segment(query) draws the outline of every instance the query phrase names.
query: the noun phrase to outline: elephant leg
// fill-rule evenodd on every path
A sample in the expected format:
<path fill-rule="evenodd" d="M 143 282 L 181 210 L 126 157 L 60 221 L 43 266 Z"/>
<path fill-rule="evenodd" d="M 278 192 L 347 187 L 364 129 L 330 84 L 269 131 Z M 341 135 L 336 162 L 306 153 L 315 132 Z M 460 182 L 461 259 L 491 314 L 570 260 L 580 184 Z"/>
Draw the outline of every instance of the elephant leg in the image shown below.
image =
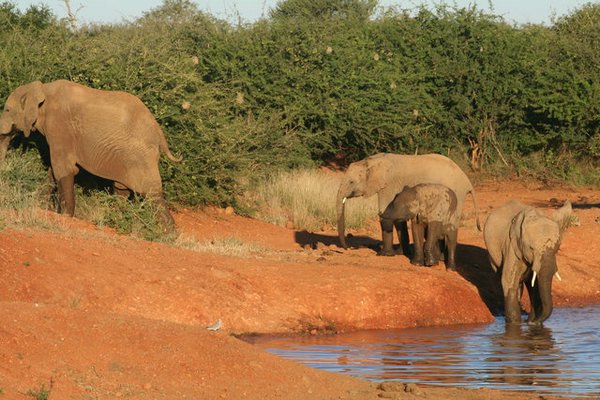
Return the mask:
<path fill-rule="evenodd" d="M 124 185 L 118 182 L 114 182 L 113 185 L 113 193 L 119 196 L 129 198 L 131 194 L 131 191 Z"/>
<path fill-rule="evenodd" d="M 415 265 L 425 265 L 424 258 L 425 227 L 425 224 L 418 222 L 416 218 L 413 218 L 411 221 L 412 232 L 413 236 L 413 256 L 410 262 Z"/>
<path fill-rule="evenodd" d="M 502 277 L 502 284 L 504 296 L 505 317 L 508 324 L 521 322 L 521 313 L 520 298 L 522 291 L 521 273 L 519 263 L 520 262 L 511 257 L 506 261 L 504 265 Z"/>
<path fill-rule="evenodd" d="M 394 222 L 390 219 L 380 218 L 380 222 L 382 233 L 382 248 L 377 255 L 387 256 L 391 256 L 395 255 L 393 247 L 393 238 Z"/>
<path fill-rule="evenodd" d="M 400 255 L 404 254 L 409 255 L 409 241 L 407 221 L 397 221 L 394 224 L 397 232 L 400 244 L 400 249 L 395 253 Z"/>
<path fill-rule="evenodd" d="M 74 175 L 68 175 L 63 177 L 58 180 L 59 208 L 59 212 L 64 213 L 70 216 L 74 215 L 75 204 L 74 185 Z"/>
<path fill-rule="evenodd" d="M 446 269 L 454 271 L 456 270 L 456 263 L 455 256 L 457 244 L 457 229 L 453 229 L 446 232 L 445 239 L 447 252 Z"/>
<path fill-rule="evenodd" d="M 424 245 L 424 264 L 427 266 L 433 266 L 438 264 L 440 251 L 438 238 L 440 237 L 442 225 L 441 222 L 432 222 L 427 225 L 427 238 Z"/>

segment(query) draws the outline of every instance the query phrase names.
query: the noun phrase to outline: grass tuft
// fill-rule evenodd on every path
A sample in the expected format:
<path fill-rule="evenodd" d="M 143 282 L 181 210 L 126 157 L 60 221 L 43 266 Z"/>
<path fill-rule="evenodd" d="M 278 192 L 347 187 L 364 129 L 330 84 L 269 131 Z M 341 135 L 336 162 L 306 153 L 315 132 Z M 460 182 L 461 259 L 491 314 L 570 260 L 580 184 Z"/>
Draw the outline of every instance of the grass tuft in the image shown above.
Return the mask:
<path fill-rule="evenodd" d="M 47 389 L 45 385 L 43 383 L 39 389 L 30 389 L 27 393 L 27 395 L 35 399 L 36 400 L 48 400 L 50 395 L 50 389 Z"/>

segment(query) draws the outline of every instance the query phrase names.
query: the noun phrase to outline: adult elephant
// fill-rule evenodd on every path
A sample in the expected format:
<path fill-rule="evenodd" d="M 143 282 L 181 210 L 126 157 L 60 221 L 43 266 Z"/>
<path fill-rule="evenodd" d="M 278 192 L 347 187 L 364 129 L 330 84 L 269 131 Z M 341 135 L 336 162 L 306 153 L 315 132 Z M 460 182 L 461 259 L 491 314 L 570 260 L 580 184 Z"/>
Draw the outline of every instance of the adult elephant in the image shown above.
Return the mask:
<path fill-rule="evenodd" d="M 32 131 L 39 131 L 47 139 L 50 155 L 51 171 L 58 188 L 60 211 L 73 216 L 75 208 L 74 179 L 80 167 L 95 175 L 114 181 L 115 187 L 121 191 L 131 191 L 157 201 L 161 209 L 161 221 L 165 231 L 174 231 L 174 222 L 164 200 L 158 162 L 162 151 L 171 161 L 181 161 L 171 153 L 162 130 L 150 112 L 140 99 L 126 92 L 97 90 L 67 80 L 58 80 L 46 84 L 36 81 L 20 86 L 9 95 L 0 119 L 0 162 L 4 159 L 11 138 L 20 130 L 27 138 Z"/>
<path fill-rule="evenodd" d="M 415 155 L 403 155 L 388 153 L 380 153 L 349 165 L 341 182 L 337 196 L 337 221 L 338 233 L 341 244 L 344 248 L 348 247 L 345 235 L 345 203 L 347 198 L 378 195 L 378 204 L 379 214 L 383 213 L 394 198 L 405 186 L 413 186 L 424 183 L 439 184 L 446 186 L 456 194 L 457 200 L 456 212 L 452 219 L 452 223 L 458 227 L 462 214 L 463 207 L 467 194 L 472 194 L 478 230 L 480 226 L 475 193 L 470 181 L 464 172 L 450 158 L 437 154 Z M 382 225 L 382 255 L 394 255 L 393 242 L 393 229 Z M 401 244 L 401 248 L 404 253 L 408 254 L 408 234 L 406 222 L 399 222 L 396 226 Z"/>
<path fill-rule="evenodd" d="M 486 221 L 484 228 L 484 239 L 494 271 L 501 269 L 501 280 L 504 297 L 506 323 L 521 323 L 521 313 L 520 300 L 523 284 L 528 289 L 531 307 L 527 323 L 538 326 L 551 315 L 553 309 L 551 291 L 553 276 L 558 273 L 556 258 L 563 232 L 569 224 L 572 211 L 571 205 L 568 201 L 549 218 L 538 209 L 513 200 L 492 212 Z"/>

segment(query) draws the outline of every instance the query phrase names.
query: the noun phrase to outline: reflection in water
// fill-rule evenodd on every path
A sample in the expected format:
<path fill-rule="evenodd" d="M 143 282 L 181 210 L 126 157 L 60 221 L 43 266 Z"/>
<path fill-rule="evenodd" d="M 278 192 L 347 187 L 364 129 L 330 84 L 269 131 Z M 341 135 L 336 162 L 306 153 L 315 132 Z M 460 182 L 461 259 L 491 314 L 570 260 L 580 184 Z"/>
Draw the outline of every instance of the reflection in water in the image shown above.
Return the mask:
<path fill-rule="evenodd" d="M 407 383 L 411 382 L 445 386 L 486 387 L 502 389 L 535 391 L 541 394 L 565 395 L 600 398 L 600 306 L 580 309 L 557 309 L 545 326 L 511 325 L 506 327 L 502 317 L 492 324 L 484 325 L 409 329 L 385 331 L 367 331 L 322 337 L 264 338 L 253 339 L 254 343 L 284 357 L 296 360 L 317 368 L 354 375 L 373 380 L 400 380 Z"/>

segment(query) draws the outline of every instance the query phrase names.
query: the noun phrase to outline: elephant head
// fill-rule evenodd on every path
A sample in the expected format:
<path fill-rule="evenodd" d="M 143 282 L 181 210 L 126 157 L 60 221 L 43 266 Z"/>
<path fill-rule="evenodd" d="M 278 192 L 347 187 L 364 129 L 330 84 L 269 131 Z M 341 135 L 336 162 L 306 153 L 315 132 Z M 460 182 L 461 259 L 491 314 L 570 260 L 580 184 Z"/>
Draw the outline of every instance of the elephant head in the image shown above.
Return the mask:
<path fill-rule="evenodd" d="M 383 154 L 379 154 L 363 160 L 352 163 L 348 168 L 343 178 L 338 191 L 336 203 L 337 213 L 337 225 L 339 238 L 342 246 L 346 249 L 347 245 L 345 235 L 345 203 L 348 198 L 358 197 L 362 196 L 369 197 L 377 193 L 385 185 L 390 166 Z"/>
<path fill-rule="evenodd" d="M 569 224 L 572 208 L 568 201 L 549 218 L 539 210 L 516 201 L 512 201 L 490 213 L 484 228 L 484 237 L 493 269 L 502 268 L 502 284 L 504 296 L 506 323 L 519 323 L 521 319 L 520 297 L 523 284 L 528 289 L 531 305 L 528 323 L 539 325 L 551 315 L 553 307 L 551 293 L 553 277 L 558 272 L 556 257 L 564 231 Z"/>
<path fill-rule="evenodd" d="M 10 94 L 5 104 L 4 110 L 0 118 L 0 162 L 4 160 L 9 143 L 16 131 L 22 132 L 27 138 L 34 129 L 38 119 L 40 107 L 45 102 L 45 95 L 43 91 L 43 85 L 39 80 L 19 87 Z"/>
<path fill-rule="evenodd" d="M 406 221 L 416 217 L 419 209 L 420 203 L 419 201 L 416 187 L 411 187 L 405 186 L 401 192 L 397 194 L 393 201 L 389 204 L 383 213 L 380 213 L 380 217 L 384 219 L 401 220 Z"/>

